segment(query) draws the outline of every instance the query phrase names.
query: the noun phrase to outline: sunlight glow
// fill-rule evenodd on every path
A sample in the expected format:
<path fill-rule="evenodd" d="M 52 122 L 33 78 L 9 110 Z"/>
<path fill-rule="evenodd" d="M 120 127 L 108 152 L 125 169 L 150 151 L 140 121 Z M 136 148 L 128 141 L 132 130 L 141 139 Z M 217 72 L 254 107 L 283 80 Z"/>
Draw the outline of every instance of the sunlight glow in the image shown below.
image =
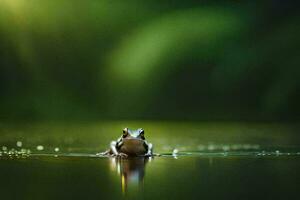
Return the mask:
<path fill-rule="evenodd" d="M 17 19 L 22 20 L 22 16 L 23 14 L 26 1 L 24 0 L 0 0 L 0 6 L 4 8 L 5 8 L 9 9 L 7 10 L 14 14 L 15 19 Z"/>

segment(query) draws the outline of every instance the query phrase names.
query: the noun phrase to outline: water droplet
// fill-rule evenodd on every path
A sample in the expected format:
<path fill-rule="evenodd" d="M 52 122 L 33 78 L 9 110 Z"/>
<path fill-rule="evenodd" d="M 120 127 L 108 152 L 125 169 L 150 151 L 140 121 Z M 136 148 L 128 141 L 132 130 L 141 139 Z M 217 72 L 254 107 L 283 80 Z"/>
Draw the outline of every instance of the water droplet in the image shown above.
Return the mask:
<path fill-rule="evenodd" d="M 211 151 L 215 150 L 215 145 L 210 144 L 208 147 L 208 150 Z"/>
<path fill-rule="evenodd" d="M 177 154 L 179 152 L 178 149 L 175 148 L 172 153 L 173 156 Z"/>
<path fill-rule="evenodd" d="M 56 152 L 58 152 L 60 150 L 57 146 L 54 150 Z"/>
<path fill-rule="evenodd" d="M 2 150 L 5 151 L 7 151 L 7 147 L 6 146 L 2 146 Z"/>
<path fill-rule="evenodd" d="M 229 151 L 230 150 L 230 146 L 228 145 L 223 145 L 222 148 L 224 151 Z"/>
<path fill-rule="evenodd" d="M 44 150 L 44 147 L 41 145 L 39 145 L 35 148 L 40 151 Z"/>
<path fill-rule="evenodd" d="M 19 147 L 22 147 L 22 142 L 21 141 L 17 141 L 16 145 Z"/>

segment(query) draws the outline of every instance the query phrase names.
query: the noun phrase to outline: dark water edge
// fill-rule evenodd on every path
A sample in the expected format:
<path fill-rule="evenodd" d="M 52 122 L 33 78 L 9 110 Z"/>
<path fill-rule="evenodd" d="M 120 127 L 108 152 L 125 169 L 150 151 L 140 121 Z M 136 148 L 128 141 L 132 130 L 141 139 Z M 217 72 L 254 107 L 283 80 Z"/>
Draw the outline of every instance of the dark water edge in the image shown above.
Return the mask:
<path fill-rule="evenodd" d="M 206 155 L 180 155 L 176 157 L 169 155 L 151 158 L 139 158 L 121 159 L 72 155 L 57 156 L 53 155 L 35 155 L 25 158 L 0 158 L 1 179 L 0 188 L 1 199 L 209 199 L 292 199 L 297 197 L 300 180 L 300 155 L 268 155 L 261 156 L 245 155 L 233 155 L 225 156 L 208 154 Z"/>

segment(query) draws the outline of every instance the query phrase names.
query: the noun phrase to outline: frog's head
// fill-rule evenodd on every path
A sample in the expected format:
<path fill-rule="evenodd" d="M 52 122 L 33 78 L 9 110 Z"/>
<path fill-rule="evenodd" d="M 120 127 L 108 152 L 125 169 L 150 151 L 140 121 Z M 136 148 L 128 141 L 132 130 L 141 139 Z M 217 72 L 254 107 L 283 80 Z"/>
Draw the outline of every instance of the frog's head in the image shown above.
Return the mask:
<path fill-rule="evenodd" d="M 144 130 L 141 128 L 140 128 L 136 130 L 131 130 L 127 128 L 124 128 L 123 131 L 123 138 L 130 139 L 134 139 L 145 140 L 144 134 Z"/>

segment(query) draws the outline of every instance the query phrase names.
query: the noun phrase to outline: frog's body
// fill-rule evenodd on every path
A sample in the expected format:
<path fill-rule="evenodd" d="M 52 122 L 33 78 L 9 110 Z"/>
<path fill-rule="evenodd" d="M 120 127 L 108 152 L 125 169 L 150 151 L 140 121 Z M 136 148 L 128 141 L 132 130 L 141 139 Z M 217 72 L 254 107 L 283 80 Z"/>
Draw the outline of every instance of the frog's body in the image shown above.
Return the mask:
<path fill-rule="evenodd" d="M 123 135 L 116 141 L 112 141 L 110 145 L 110 149 L 104 153 L 107 155 L 118 156 L 122 157 L 133 156 L 152 156 L 153 154 L 153 148 L 152 144 L 147 142 L 145 139 L 144 134 L 144 130 L 140 129 L 133 131 L 127 128 L 126 127 L 123 131 Z"/>

